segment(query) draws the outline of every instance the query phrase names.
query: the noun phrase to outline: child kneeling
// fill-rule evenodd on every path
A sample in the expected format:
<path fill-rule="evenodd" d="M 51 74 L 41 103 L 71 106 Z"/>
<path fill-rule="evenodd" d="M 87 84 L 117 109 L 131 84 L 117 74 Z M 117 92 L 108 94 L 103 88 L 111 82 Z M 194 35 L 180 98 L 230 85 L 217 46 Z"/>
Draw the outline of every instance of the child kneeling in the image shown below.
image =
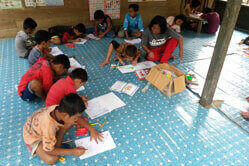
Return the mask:
<path fill-rule="evenodd" d="M 141 52 L 135 45 L 128 43 L 124 43 L 120 44 L 114 40 L 110 43 L 110 44 L 107 55 L 106 60 L 101 63 L 100 66 L 103 66 L 110 62 L 110 60 L 113 50 L 116 50 L 116 54 L 115 52 L 116 58 L 113 60 L 119 60 L 119 61 L 122 65 L 126 65 L 125 64 L 124 60 L 132 63 L 133 66 L 137 65 L 138 60 L 141 54 Z"/>
<path fill-rule="evenodd" d="M 84 154 L 87 149 L 83 147 L 78 147 L 71 149 L 67 149 L 61 148 L 62 139 L 64 134 L 74 125 L 75 125 L 77 120 L 81 118 L 82 114 L 85 109 L 85 105 L 80 96 L 76 94 L 69 94 L 64 97 L 61 101 L 59 105 L 52 106 L 43 108 L 38 110 L 32 115 L 28 118 L 24 125 L 23 130 L 23 137 L 27 147 L 31 153 L 32 156 L 37 155 L 47 164 L 53 164 L 57 162 L 59 155 L 73 155 L 78 157 Z"/>

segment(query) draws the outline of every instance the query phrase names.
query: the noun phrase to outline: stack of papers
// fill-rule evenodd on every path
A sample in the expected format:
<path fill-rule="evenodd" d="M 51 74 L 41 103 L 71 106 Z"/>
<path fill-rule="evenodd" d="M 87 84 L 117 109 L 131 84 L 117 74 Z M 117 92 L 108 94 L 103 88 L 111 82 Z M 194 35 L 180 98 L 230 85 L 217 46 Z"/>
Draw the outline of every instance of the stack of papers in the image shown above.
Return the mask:
<path fill-rule="evenodd" d="M 95 141 L 95 140 L 90 141 L 90 137 L 83 138 L 81 139 L 75 140 L 76 147 L 82 147 L 86 149 L 85 154 L 82 155 L 78 158 L 82 159 L 86 159 L 87 158 L 112 149 L 116 148 L 116 145 L 109 131 L 104 131 L 106 132 L 101 133 L 104 138 L 103 137 L 102 142 L 100 141 L 98 141 L 98 145 Z"/>
<path fill-rule="evenodd" d="M 101 39 L 95 36 L 93 35 L 95 34 L 90 34 L 86 36 L 90 38 L 91 39 L 98 40 Z"/>
<path fill-rule="evenodd" d="M 61 54 L 65 54 L 57 47 L 52 47 L 50 53 L 51 54 L 54 56 L 57 56 Z"/>
<path fill-rule="evenodd" d="M 86 43 L 88 41 L 86 39 L 80 38 L 81 41 L 79 42 L 73 42 L 76 44 L 82 44 L 82 45 Z"/>
<path fill-rule="evenodd" d="M 139 44 L 141 41 L 141 39 L 139 38 L 136 39 L 128 40 L 125 39 L 126 44 L 127 43 L 134 44 Z"/>
<path fill-rule="evenodd" d="M 85 69 L 85 66 L 81 66 L 78 61 L 77 61 L 73 58 L 69 58 L 70 64 L 71 67 L 68 69 L 68 72 L 71 73 L 73 69 L 74 70 L 76 68 L 81 68 Z"/>
<path fill-rule="evenodd" d="M 88 116 L 92 119 L 98 118 L 99 117 L 114 110 L 115 109 L 125 106 L 126 104 L 120 99 L 112 92 L 105 95 L 99 96 L 101 97 L 94 98 L 88 101 L 88 106 L 86 110 L 85 111 Z"/>
<path fill-rule="evenodd" d="M 154 62 L 150 61 L 146 61 L 144 62 L 139 63 L 135 66 L 129 65 L 124 66 L 120 66 L 117 68 L 121 71 L 119 72 L 126 73 L 133 72 L 137 70 L 140 70 L 150 68 L 156 65 Z"/>
<path fill-rule="evenodd" d="M 120 92 L 118 93 L 123 93 L 127 94 L 131 96 L 133 96 L 139 88 L 139 87 L 131 83 L 128 83 L 120 81 L 116 81 L 112 86 L 111 88 L 110 86 L 110 90 Z"/>

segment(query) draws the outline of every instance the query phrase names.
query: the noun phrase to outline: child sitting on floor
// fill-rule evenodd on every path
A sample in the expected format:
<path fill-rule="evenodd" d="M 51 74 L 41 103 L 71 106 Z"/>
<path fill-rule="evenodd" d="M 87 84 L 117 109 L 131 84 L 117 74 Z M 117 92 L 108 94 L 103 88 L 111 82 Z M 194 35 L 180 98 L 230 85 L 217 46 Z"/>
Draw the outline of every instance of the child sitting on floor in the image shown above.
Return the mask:
<path fill-rule="evenodd" d="M 87 80 L 87 73 L 84 69 L 80 68 L 75 68 L 66 78 L 62 78 L 52 85 L 47 95 L 46 102 L 45 102 L 47 107 L 50 106 L 54 105 L 58 105 L 63 97 L 71 93 L 76 93 L 76 90 L 85 84 Z M 95 139 L 96 141 L 100 138 L 100 134 L 83 118 L 78 118 L 80 119 L 76 122 L 79 124 L 84 127 L 85 127 L 89 130 L 91 134 L 91 138 Z M 85 104 L 86 107 L 88 98 L 84 97 L 83 95 L 79 95 Z"/>
<path fill-rule="evenodd" d="M 41 158 L 41 160 L 47 164 L 51 165 L 56 163 L 60 155 L 73 155 L 78 157 L 84 154 L 87 149 L 83 147 L 78 147 L 70 149 L 65 149 L 61 147 L 63 135 L 74 126 L 81 117 L 85 109 L 85 105 L 81 98 L 76 94 L 69 94 L 63 98 L 58 105 L 42 108 L 33 113 L 27 120 L 24 125 L 23 130 L 23 135 L 24 141 L 26 145 L 32 156 L 37 155 Z"/>
<path fill-rule="evenodd" d="M 73 42 L 80 42 L 80 38 L 83 38 L 87 40 L 90 38 L 84 36 L 85 32 L 86 32 L 86 28 L 85 28 L 84 24 L 80 23 L 75 26 L 60 26 L 60 25 L 49 28 L 49 32 L 51 35 L 51 43 L 56 44 L 66 43 Z"/>
<path fill-rule="evenodd" d="M 220 20 L 219 15 L 217 12 L 213 12 L 212 9 L 208 8 L 205 8 L 202 15 L 200 16 L 204 19 L 207 20 L 208 23 L 203 26 L 203 31 L 210 34 L 216 33 L 219 27 Z"/>
<path fill-rule="evenodd" d="M 99 38 L 103 38 L 105 36 L 110 38 L 114 38 L 115 37 L 115 33 L 113 29 L 112 28 L 112 21 L 110 17 L 110 16 L 103 14 L 105 13 L 101 10 L 96 10 L 94 14 L 94 28 L 90 28 L 88 29 L 88 33 L 94 33 L 95 36 Z"/>
<path fill-rule="evenodd" d="M 16 56 L 24 58 L 27 57 L 29 55 L 29 51 L 32 49 L 33 45 L 33 43 L 31 39 L 31 35 L 35 30 L 37 26 L 37 23 L 31 18 L 26 18 L 23 23 L 23 30 L 19 31 L 16 36 L 15 41 Z"/>
<path fill-rule="evenodd" d="M 124 43 L 120 44 L 114 40 L 110 43 L 110 44 L 107 55 L 106 60 L 101 63 L 100 66 L 103 66 L 110 62 L 110 60 L 113 50 L 116 50 L 116 54 L 115 52 L 116 57 L 115 60 L 119 60 L 119 62 L 123 65 L 125 65 L 125 62 L 122 62 L 125 60 L 132 63 L 133 66 L 137 65 L 138 60 L 141 54 L 141 52 L 135 45 L 128 43 Z"/>
<path fill-rule="evenodd" d="M 167 24 L 174 30 L 179 33 L 181 32 L 181 26 L 185 21 L 186 23 L 186 16 L 182 14 L 178 15 L 176 17 L 172 16 L 169 16 L 166 20 Z"/>
<path fill-rule="evenodd" d="M 151 61 L 159 61 L 162 63 L 168 63 L 168 60 L 172 58 L 173 60 L 174 56 L 172 54 L 178 43 L 179 41 L 179 56 L 181 60 L 183 57 L 183 40 L 181 36 L 176 32 L 169 27 L 167 29 L 165 17 L 159 16 L 155 16 L 150 23 L 147 29 L 143 32 L 142 39 L 142 47 L 147 53 L 147 59 Z"/>
<path fill-rule="evenodd" d="M 44 60 L 47 57 L 51 59 L 52 59 L 55 57 L 49 53 L 49 49 L 50 43 L 49 45 L 50 36 L 49 32 L 48 32 L 44 30 L 40 30 L 36 32 L 35 37 L 36 45 L 30 52 L 28 58 L 29 65 L 30 67 L 36 63 L 38 59 L 40 59 L 42 56 Z"/>
<path fill-rule="evenodd" d="M 126 14 L 125 19 L 123 25 L 123 29 L 118 32 L 118 37 L 122 38 L 125 37 L 126 37 L 127 40 L 131 40 L 130 37 L 141 37 L 142 35 L 143 29 L 144 31 L 143 25 L 142 18 L 141 20 L 141 15 L 138 13 L 139 7 L 137 4 L 130 4 L 129 7 L 129 13 Z"/>
<path fill-rule="evenodd" d="M 65 55 L 58 55 L 50 62 L 46 60 L 41 60 L 34 64 L 22 77 L 19 84 L 18 89 L 18 95 L 25 101 L 31 101 L 35 99 L 36 97 L 40 97 L 44 102 L 46 98 L 46 94 L 49 90 L 53 83 L 54 79 L 58 76 L 64 75 L 70 67 L 70 63 L 68 57 Z"/>

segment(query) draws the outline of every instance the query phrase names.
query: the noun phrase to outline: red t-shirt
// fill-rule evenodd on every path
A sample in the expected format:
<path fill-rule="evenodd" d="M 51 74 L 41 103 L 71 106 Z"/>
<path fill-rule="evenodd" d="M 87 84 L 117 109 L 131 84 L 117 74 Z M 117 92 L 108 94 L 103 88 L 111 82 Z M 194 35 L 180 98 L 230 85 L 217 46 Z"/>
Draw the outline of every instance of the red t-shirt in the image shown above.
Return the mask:
<path fill-rule="evenodd" d="M 71 93 L 76 93 L 76 91 L 74 83 L 72 79 L 68 76 L 66 78 L 62 78 L 55 83 L 50 89 L 47 95 L 46 102 L 46 106 L 59 105 L 60 102 L 63 97 Z"/>
<path fill-rule="evenodd" d="M 68 32 L 65 32 L 62 37 L 62 39 L 61 39 L 63 43 L 68 43 L 68 40 L 72 38 Z"/>
<path fill-rule="evenodd" d="M 21 96 L 23 91 L 25 90 L 26 86 L 30 81 L 34 80 L 38 80 L 42 83 L 43 89 L 47 93 L 52 85 L 53 81 L 53 72 L 48 61 L 46 60 L 41 60 L 36 63 L 25 73 L 21 79 L 19 84 L 18 87 L 18 95 Z"/>

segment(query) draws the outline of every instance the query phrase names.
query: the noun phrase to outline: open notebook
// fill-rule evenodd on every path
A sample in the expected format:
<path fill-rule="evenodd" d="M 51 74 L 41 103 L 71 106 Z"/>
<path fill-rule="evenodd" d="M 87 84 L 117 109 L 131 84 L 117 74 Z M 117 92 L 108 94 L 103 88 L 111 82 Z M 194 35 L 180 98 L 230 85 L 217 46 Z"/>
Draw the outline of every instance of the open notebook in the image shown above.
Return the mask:
<path fill-rule="evenodd" d="M 120 93 L 124 93 L 129 95 L 132 96 L 133 96 L 138 89 L 139 87 L 131 83 L 127 83 L 122 81 L 116 81 L 110 88 L 110 90 L 116 91 Z"/>
<path fill-rule="evenodd" d="M 81 159 L 85 159 L 89 157 L 91 157 L 100 153 L 102 153 L 109 150 L 116 148 L 116 145 L 109 131 L 106 131 L 102 133 L 103 138 L 102 142 L 100 141 L 98 141 L 98 145 L 95 141 L 95 140 L 90 141 L 90 137 L 83 138 L 81 139 L 75 140 L 76 147 L 83 147 L 88 150 L 86 150 L 85 154 L 81 155 L 80 158 Z"/>
<path fill-rule="evenodd" d="M 82 45 L 86 43 L 88 41 L 86 39 L 80 38 L 80 42 L 73 42 L 76 44 L 81 44 Z"/>
<path fill-rule="evenodd" d="M 50 55 L 51 53 L 53 56 L 57 56 L 61 54 L 65 54 L 57 47 L 51 47 Z"/>

